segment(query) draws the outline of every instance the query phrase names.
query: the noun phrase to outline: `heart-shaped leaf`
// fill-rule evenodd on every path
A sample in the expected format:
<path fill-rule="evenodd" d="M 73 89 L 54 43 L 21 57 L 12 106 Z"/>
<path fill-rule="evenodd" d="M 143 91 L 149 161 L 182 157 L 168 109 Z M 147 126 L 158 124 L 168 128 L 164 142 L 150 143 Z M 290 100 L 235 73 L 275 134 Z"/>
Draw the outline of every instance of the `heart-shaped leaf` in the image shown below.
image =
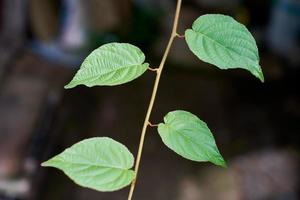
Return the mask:
<path fill-rule="evenodd" d="M 200 162 L 203 161 L 209 161 L 217 165 L 225 167 L 226 165 L 224 160 L 219 152 L 217 147 L 213 136 L 207 125 L 196 116 L 186 111 L 177 110 L 168 113 L 164 118 L 164 123 L 160 123 L 158 127 L 158 131 L 165 145 L 178 154 L 182 156 L 187 159 Z"/>
<path fill-rule="evenodd" d="M 249 71 L 263 82 L 264 80 L 263 73 L 259 64 L 259 56 L 257 46 L 255 40 L 245 26 L 237 22 L 231 17 L 219 14 L 208 14 L 199 17 L 193 24 L 192 29 L 187 29 L 185 33 L 186 41 L 191 51 L 201 60 L 214 65 L 221 69 L 238 68 L 242 68 Z"/>
<path fill-rule="evenodd" d="M 137 47 L 127 43 L 110 43 L 102 46 L 95 50 L 85 59 L 80 68 L 73 79 L 69 84 L 65 86 L 66 89 L 74 87 L 81 84 L 85 85 L 89 87 L 96 86 L 110 86 L 122 84 L 126 83 L 135 79 L 142 75 L 148 68 L 149 64 L 144 62 L 145 60 L 145 56 L 141 50 Z"/>
<path fill-rule="evenodd" d="M 114 191 L 123 188 L 131 183 L 135 176 L 135 171 L 130 170 L 133 166 L 134 160 L 133 156 L 125 146 L 120 143 L 115 141 L 112 139 L 104 137 L 98 137 L 84 140 L 72 146 L 64 151 L 60 154 L 43 163 L 42 166 L 49 167 L 54 167 L 61 170 L 76 183 L 81 186 L 93 189 L 99 191 Z"/>

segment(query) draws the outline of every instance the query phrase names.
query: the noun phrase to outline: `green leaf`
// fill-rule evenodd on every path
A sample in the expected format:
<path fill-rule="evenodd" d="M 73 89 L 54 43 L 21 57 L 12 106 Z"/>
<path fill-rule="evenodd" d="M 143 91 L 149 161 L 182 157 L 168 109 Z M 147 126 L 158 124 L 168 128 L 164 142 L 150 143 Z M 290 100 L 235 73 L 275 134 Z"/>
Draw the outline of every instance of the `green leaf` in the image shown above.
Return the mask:
<path fill-rule="evenodd" d="M 130 184 L 135 177 L 135 171 L 130 170 L 133 166 L 134 160 L 133 156 L 125 146 L 118 142 L 106 137 L 99 137 L 84 140 L 72 146 L 64 151 L 60 154 L 43 163 L 42 166 L 49 167 L 54 167 L 61 170 L 78 185 L 100 191 L 114 191 L 122 188 Z"/>
<path fill-rule="evenodd" d="M 65 86 L 66 89 L 74 87 L 81 84 L 85 85 L 89 87 L 96 86 L 110 86 L 122 84 L 126 83 L 135 79 L 142 75 L 147 69 L 149 65 L 148 63 L 144 63 L 145 59 L 145 56 L 141 50 L 137 47 L 130 44 L 124 43 L 110 43 L 102 46 L 95 50 L 85 59 L 80 68 L 73 79 L 69 84 Z"/>
<path fill-rule="evenodd" d="M 231 17 L 219 14 L 208 14 L 199 17 L 193 24 L 192 29 L 187 29 L 185 32 L 186 41 L 191 51 L 200 59 L 206 62 L 214 65 L 221 69 L 240 68 L 246 69 L 263 82 L 264 80 L 263 73 L 259 64 L 259 56 L 257 46 L 255 40 L 245 26 L 237 22 Z"/>
<path fill-rule="evenodd" d="M 187 159 L 200 162 L 203 161 L 209 161 L 217 165 L 225 167 L 226 163 L 219 152 L 212 134 L 205 122 L 201 121 L 198 117 L 186 111 L 177 110 L 168 113 L 164 118 L 164 123 L 160 123 L 158 127 L 158 131 L 165 145 L 178 154 Z"/>

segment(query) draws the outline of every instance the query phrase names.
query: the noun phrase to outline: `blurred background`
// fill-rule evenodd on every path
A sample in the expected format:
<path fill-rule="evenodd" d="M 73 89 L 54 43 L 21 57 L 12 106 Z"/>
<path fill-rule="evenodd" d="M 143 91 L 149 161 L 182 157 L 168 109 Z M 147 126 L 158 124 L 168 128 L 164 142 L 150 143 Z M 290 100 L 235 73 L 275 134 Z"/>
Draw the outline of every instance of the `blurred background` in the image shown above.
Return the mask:
<path fill-rule="evenodd" d="M 88 199 L 115 200 L 126 199 L 128 188 L 112 193 L 100 193 L 79 187 L 57 170 L 39 167 L 41 163 L 82 139 L 97 136 L 109 136 L 126 145 L 136 155 L 140 133 L 155 76 L 154 72 L 148 72 L 136 81 L 116 87 L 99 87 L 89 88 L 81 86 L 71 90 L 64 90 L 63 87 L 72 77 L 85 56 L 92 50 L 107 42 L 127 42 L 137 45 L 145 52 L 147 60 L 153 67 L 158 65 L 170 34 L 176 1 L 172 0 L 0 0 L 0 183 L 0 200 L 84 200 Z M 165 147 L 155 129 L 151 127 L 148 132 L 138 181 L 135 193 L 135 199 L 144 200 L 298 200 L 300 185 L 299 164 L 300 104 L 299 81 L 300 59 L 300 0 L 183 0 L 179 31 L 182 34 L 198 16 L 208 13 L 222 13 L 230 15 L 247 26 L 256 39 L 260 50 L 261 63 L 266 81 L 263 85 L 249 73 L 243 70 L 221 70 L 200 61 L 190 52 L 183 39 L 176 39 L 165 68 L 151 119 L 153 123 L 161 122 L 163 117 L 167 112 L 177 109 L 184 109 L 192 112 L 207 122 L 215 137 L 220 150 L 229 165 L 227 169 L 222 169 L 207 163 L 196 163 L 181 158 Z"/>

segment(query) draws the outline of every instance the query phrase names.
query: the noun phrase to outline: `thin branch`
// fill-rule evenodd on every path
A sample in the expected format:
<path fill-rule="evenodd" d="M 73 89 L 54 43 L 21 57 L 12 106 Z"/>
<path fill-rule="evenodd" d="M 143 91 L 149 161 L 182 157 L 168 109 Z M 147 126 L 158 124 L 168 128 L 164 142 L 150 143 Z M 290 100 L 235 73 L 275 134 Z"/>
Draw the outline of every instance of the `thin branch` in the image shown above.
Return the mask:
<path fill-rule="evenodd" d="M 132 198 L 135 187 L 139 169 L 144 143 L 146 131 L 149 123 L 150 116 L 152 111 L 156 96 L 159 84 L 162 71 L 167 58 L 171 48 L 173 42 L 176 37 L 179 18 L 182 1 L 183 0 L 177 0 L 177 3 L 175 15 L 174 19 L 172 32 L 167 46 L 166 48 L 160 64 L 157 72 L 152 94 L 148 108 L 143 126 L 137 155 L 135 166 L 135 170 L 136 176 L 131 185 L 128 197 L 128 200 L 132 200 Z"/>

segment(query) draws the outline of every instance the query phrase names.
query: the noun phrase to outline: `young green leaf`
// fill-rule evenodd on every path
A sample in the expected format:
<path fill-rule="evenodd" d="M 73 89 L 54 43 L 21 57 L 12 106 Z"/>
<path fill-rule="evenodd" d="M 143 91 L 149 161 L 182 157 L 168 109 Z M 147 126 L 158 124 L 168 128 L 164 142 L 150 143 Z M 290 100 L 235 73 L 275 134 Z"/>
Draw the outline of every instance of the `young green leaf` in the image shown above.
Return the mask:
<path fill-rule="evenodd" d="M 106 137 L 99 137 L 84 140 L 72 146 L 64 151 L 60 154 L 43 163 L 42 166 L 49 167 L 54 167 L 61 170 L 76 183 L 81 186 L 93 189 L 99 191 L 114 191 L 123 188 L 131 183 L 135 176 L 135 171 L 130 170 L 133 166 L 134 160 L 133 156 L 125 146 L 118 142 Z"/>
<path fill-rule="evenodd" d="M 239 23 L 232 18 L 231 17 L 219 14 L 208 14 L 199 17 L 193 24 L 192 29 L 187 29 L 185 32 L 186 41 L 191 51 L 200 59 L 206 62 L 214 65 L 221 69 L 238 68 L 242 68 L 249 71 L 263 82 L 264 78 L 263 73 L 259 64 L 259 55 L 255 40 L 245 26 Z"/>
<path fill-rule="evenodd" d="M 110 86 L 122 84 L 129 82 L 137 78 L 143 74 L 148 68 L 149 64 L 144 62 L 145 60 L 145 56 L 141 50 L 137 47 L 130 44 L 124 43 L 110 43 L 102 46 L 95 50 L 85 59 L 80 68 L 73 79 L 69 84 L 65 86 L 66 89 L 74 87 L 81 84 L 85 85 L 89 87 L 96 86 Z"/>
<path fill-rule="evenodd" d="M 187 159 L 200 162 L 203 161 L 209 161 L 217 165 L 225 167 L 227 165 L 219 152 L 217 147 L 213 136 L 207 125 L 196 116 L 186 111 L 177 110 L 168 113 L 164 118 L 164 123 L 160 123 L 158 127 L 158 131 L 165 145 L 178 154 L 182 156 Z"/>

